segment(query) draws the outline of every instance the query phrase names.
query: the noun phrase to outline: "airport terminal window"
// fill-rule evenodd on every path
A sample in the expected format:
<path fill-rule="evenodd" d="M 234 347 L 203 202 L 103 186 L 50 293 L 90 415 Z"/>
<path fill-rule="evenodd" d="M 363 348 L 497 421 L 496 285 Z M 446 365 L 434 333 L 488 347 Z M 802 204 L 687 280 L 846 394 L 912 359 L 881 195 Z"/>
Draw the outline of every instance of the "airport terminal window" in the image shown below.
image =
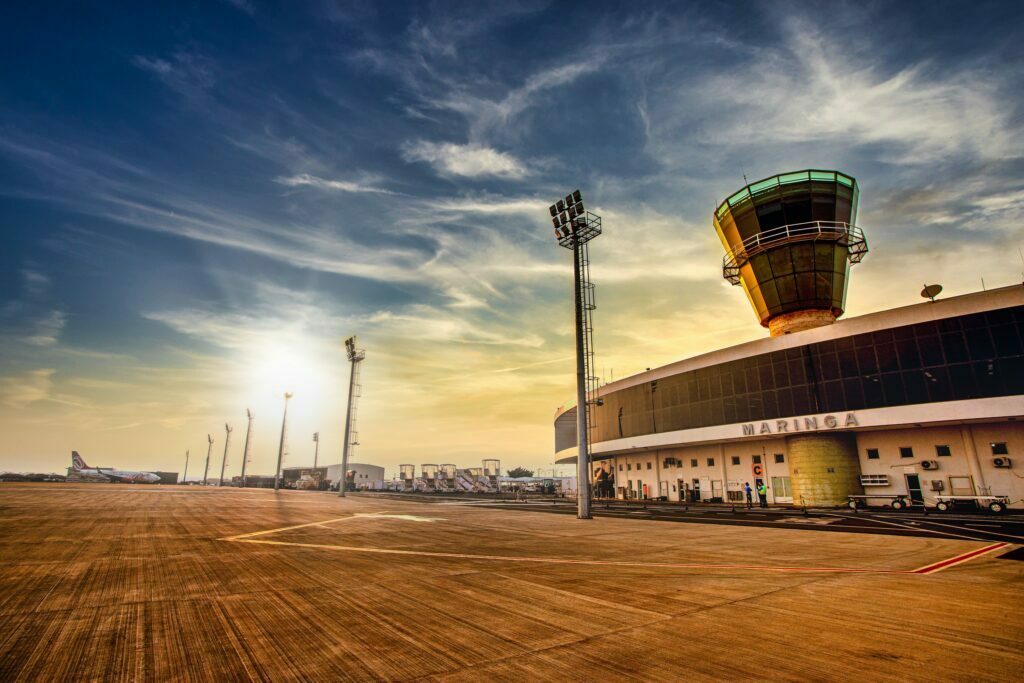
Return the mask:
<path fill-rule="evenodd" d="M 715 464 L 715 459 L 713 458 L 707 458 L 707 465 L 713 467 Z"/>
<path fill-rule="evenodd" d="M 762 456 L 760 455 L 754 455 L 753 454 L 752 459 L 753 464 L 761 464 L 762 460 Z"/>
<path fill-rule="evenodd" d="M 651 433 L 655 423 L 659 432 L 726 424 L 767 421 L 793 416 L 831 413 L 933 402 L 1024 394 L 1024 305 L 894 328 L 767 353 L 660 379 L 657 392 L 649 392 L 646 383 L 605 395 L 605 407 L 598 409 L 594 441 L 600 441 Z"/>
<path fill-rule="evenodd" d="M 913 458 L 914 456 L 912 447 L 899 447 L 899 453 L 901 458 Z"/>
<path fill-rule="evenodd" d="M 936 455 L 940 457 L 946 457 L 951 456 L 951 448 L 947 445 L 935 445 Z"/>
<path fill-rule="evenodd" d="M 691 459 L 691 467 L 698 467 L 698 460 L 696 459 Z"/>
<path fill-rule="evenodd" d="M 866 449 L 866 453 L 867 459 L 879 459 L 879 453 L 878 449 L 872 448 L 868 448 L 870 449 Z"/>
<path fill-rule="evenodd" d="M 739 465 L 741 464 L 741 460 L 739 456 L 732 456 L 731 461 L 732 465 Z"/>
<path fill-rule="evenodd" d="M 646 467 L 648 470 L 652 469 L 652 464 L 649 462 L 647 462 Z"/>
<path fill-rule="evenodd" d="M 774 454 L 775 463 L 779 463 L 780 464 L 785 462 L 785 459 L 784 454 Z"/>
<path fill-rule="evenodd" d="M 1002 442 L 995 443 L 990 444 L 992 455 L 1008 455 L 1008 449 L 1006 443 Z"/>

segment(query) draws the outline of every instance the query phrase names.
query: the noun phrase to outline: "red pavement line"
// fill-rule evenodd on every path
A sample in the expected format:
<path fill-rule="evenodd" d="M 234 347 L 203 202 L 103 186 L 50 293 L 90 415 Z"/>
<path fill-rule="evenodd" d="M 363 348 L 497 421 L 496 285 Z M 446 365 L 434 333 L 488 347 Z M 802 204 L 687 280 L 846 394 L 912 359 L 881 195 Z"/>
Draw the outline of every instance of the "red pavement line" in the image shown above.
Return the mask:
<path fill-rule="evenodd" d="M 919 568 L 907 573 L 918 574 L 929 574 L 937 572 L 949 567 L 969 560 L 979 556 L 1008 546 L 1009 544 L 1005 542 L 1000 542 L 950 558 Z"/>

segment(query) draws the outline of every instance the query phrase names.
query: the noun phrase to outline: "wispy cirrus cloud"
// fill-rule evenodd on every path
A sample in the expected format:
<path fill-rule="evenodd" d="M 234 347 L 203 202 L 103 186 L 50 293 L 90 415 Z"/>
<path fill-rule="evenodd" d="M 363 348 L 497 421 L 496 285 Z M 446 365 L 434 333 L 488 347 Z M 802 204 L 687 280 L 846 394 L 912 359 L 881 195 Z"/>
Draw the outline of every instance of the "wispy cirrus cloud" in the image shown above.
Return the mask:
<path fill-rule="evenodd" d="M 490 176 L 508 179 L 522 179 L 528 175 L 528 169 L 524 164 L 513 156 L 488 147 L 474 144 L 460 145 L 452 143 L 435 143 L 422 140 L 407 144 L 403 149 L 403 157 L 409 162 L 425 162 L 433 166 L 440 174 L 449 176 L 472 177 Z"/>
<path fill-rule="evenodd" d="M 20 375 L 0 377 L 0 404 L 16 409 L 23 408 L 32 403 L 47 399 L 50 395 L 53 388 L 53 382 L 52 378 L 56 370 L 52 368 L 33 369 Z"/>
<path fill-rule="evenodd" d="M 351 193 L 364 193 L 390 195 L 398 195 L 396 192 L 370 184 L 362 182 L 321 178 L 309 174 L 303 173 L 288 177 L 280 177 L 273 179 L 278 183 L 290 187 L 299 187 L 306 186 L 324 190 L 330 190 Z"/>

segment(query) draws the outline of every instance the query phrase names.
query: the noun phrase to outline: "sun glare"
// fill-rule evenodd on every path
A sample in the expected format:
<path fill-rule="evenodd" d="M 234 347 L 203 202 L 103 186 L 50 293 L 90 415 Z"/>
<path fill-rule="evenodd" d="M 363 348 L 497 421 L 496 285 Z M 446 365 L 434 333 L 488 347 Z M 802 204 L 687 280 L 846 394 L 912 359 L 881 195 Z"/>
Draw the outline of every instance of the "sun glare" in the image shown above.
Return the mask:
<path fill-rule="evenodd" d="M 334 376 L 336 361 L 332 363 L 323 349 L 297 339 L 270 343 L 256 351 L 246 369 L 249 380 L 249 400 L 278 407 L 285 391 L 291 392 L 306 405 L 321 405 L 331 397 L 330 388 L 338 383 Z"/>

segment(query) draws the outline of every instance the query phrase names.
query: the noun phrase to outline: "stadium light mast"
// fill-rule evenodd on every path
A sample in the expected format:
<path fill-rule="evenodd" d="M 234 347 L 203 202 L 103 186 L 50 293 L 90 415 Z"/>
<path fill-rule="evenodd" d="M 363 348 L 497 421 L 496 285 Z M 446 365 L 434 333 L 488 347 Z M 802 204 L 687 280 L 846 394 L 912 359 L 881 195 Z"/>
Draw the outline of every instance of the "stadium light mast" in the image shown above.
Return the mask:
<path fill-rule="evenodd" d="M 351 365 L 348 398 L 348 408 L 346 418 L 342 462 L 342 477 L 339 486 L 339 497 L 345 497 L 347 485 L 347 471 L 349 458 L 352 452 L 352 446 L 358 445 L 358 433 L 355 428 L 357 400 L 361 393 L 361 387 L 358 383 L 360 364 L 365 358 L 365 350 L 356 347 L 356 336 L 344 340 L 348 359 Z"/>
<path fill-rule="evenodd" d="M 203 483 L 205 487 L 208 483 L 208 472 L 210 457 L 212 450 L 212 446 L 214 442 L 212 435 L 208 434 L 208 450 L 205 463 L 204 472 Z"/>
<path fill-rule="evenodd" d="M 314 466 L 312 467 L 316 468 L 318 463 L 319 439 L 319 432 L 315 432 L 313 435 L 313 442 L 315 443 Z"/>
<path fill-rule="evenodd" d="M 226 436 L 222 461 L 222 465 L 219 482 L 218 486 L 222 487 L 224 483 L 224 477 L 226 465 L 226 461 L 229 449 L 231 435 L 233 428 L 227 423 L 225 423 Z"/>
<path fill-rule="evenodd" d="M 602 233 L 601 217 L 585 210 L 581 194 L 578 189 L 550 206 L 550 214 L 558 244 L 573 251 L 577 381 L 577 437 L 578 445 L 577 468 L 577 518 L 590 520 L 590 461 L 589 426 L 591 422 L 591 407 L 599 404 L 597 396 L 598 380 L 593 369 L 594 365 L 592 312 L 596 307 L 594 296 L 594 286 L 590 279 L 588 242 Z"/>
<path fill-rule="evenodd" d="M 251 458 L 251 439 L 253 431 L 253 426 L 254 412 L 248 408 L 246 412 L 248 420 L 248 424 L 245 443 L 244 447 L 242 469 L 241 474 L 241 488 L 246 487 L 246 471 L 247 465 Z"/>
<path fill-rule="evenodd" d="M 187 475 L 189 460 L 190 451 L 188 448 L 186 451 L 186 460 L 184 470 L 184 474 L 182 479 L 183 483 L 187 482 Z"/>
<path fill-rule="evenodd" d="M 288 392 L 284 392 L 284 411 L 283 415 L 276 469 L 275 474 L 274 491 L 279 490 L 282 464 L 286 438 L 287 412 L 289 399 L 294 395 Z"/>

